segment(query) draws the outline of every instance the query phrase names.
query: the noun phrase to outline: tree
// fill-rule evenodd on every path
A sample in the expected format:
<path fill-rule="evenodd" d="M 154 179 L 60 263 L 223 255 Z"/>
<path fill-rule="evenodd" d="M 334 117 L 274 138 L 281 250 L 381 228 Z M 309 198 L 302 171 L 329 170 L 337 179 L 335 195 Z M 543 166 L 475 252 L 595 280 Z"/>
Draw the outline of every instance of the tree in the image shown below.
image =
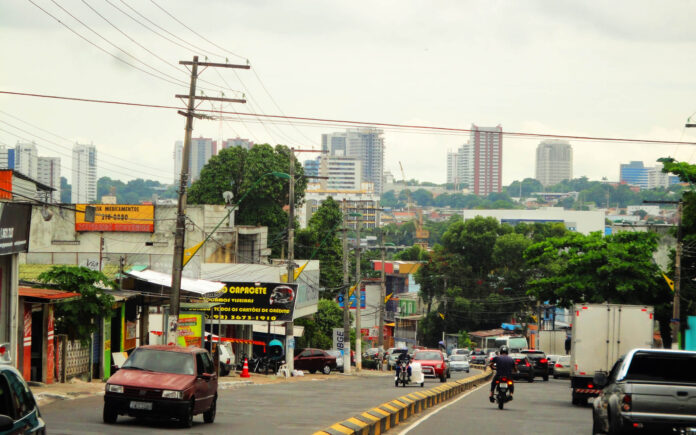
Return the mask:
<path fill-rule="evenodd" d="M 115 288 L 115 284 L 102 273 L 85 267 L 71 266 L 54 266 L 50 270 L 40 274 L 38 280 L 62 290 L 80 293 L 80 299 L 56 304 L 55 315 L 55 324 L 57 333 L 67 334 L 70 339 L 78 339 L 86 343 L 91 333 L 99 330 L 98 320 L 111 315 L 114 298 L 97 285 Z"/>
<path fill-rule="evenodd" d="M 202 169 L 198 180 L 194 182 L 189 190 L 188 202 L 192 204 L 224 204 L 223 192 L 231 191 L 236 202 L 246 195 L 236 210 L 236 222 L 241 225 L 264 226 L 268 227 L 269 234 L 279 234 L 287 227 L 288 217 L 283 207 L 288 204 L 289 188 L 288 180 L 267 174 L 274 172 L 289 173 L 290 151 L 286 146 L 278 145 L 274 148 L 267 144 L 253 146 L 250 150 L 240 147 L 232 147 L 221 150 L 217 155 L 212 157 Z M 303 199 L 307 181 L 301 164 L 296 159 L 295 164 L 296 183 L 294 203 L 298 205 Z M 279 255 L 280 247 L 273 246 L 274 255 Z"/>
<path fill-rule="evenodd" d="M 295 320 L 295 324 L 305 327 L 303 337 L 298 338 L 297 348 L 311 347 L 325 349 L 330 349 L 333 344 L 333 329 L 343 327 L 343 310 L 334 300 L 321 299 L 318 303 L 318 308 L 316 313 L 311 317 L 306 317 Z"/>

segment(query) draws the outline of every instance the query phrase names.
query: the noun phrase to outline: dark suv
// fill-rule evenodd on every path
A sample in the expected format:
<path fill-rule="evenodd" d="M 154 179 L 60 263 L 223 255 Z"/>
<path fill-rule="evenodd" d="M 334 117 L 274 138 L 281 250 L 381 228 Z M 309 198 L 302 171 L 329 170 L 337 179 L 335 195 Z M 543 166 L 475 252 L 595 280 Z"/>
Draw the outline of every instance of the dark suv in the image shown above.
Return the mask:
<path fill-rule="evenodd" d="M 533 365 L 530 361 L 527 355 L 519 353 L 513 353 L 509 355 L 513 360 L 517 369 L 517 373 L 513 373 L 513 379 L 524 379 L 530 382 L 534 382 L 535 371 Z"/>
<path fill-rule="evenodd" d="M 488 363 L 487 358 L 487 354 L 484 350 L 480 349 L 476 349 L 471 352 L 470 357 L 470 364 L 476 364 L 485 365 Z"/>
<path fill-rule="evenodd" d="M 134 350 L 119 370 L 108 379 L 104 398 L 103 421 L 108 424 L 115 423 L 119 415 L 172 419 L 177 419 L 185 427 L 192 427 L 194 414 L 204 413 L 204 422 L 211 423 L 215 420 L 218 383 L 216 371 L 209 353 L 203 348 L 160 345 L 141 346 Z"/>
<path fill-rule="evenodd" d="M 544 381 L 548 381 L 549 375 L 549 364 L 548 359 L 543 351 L 537 350 L 524 350 L 519 353 L 525 354 L 528 358 L 532 364 L 534 368 L 534 374 L 536 377 L 541 376 Z"/>

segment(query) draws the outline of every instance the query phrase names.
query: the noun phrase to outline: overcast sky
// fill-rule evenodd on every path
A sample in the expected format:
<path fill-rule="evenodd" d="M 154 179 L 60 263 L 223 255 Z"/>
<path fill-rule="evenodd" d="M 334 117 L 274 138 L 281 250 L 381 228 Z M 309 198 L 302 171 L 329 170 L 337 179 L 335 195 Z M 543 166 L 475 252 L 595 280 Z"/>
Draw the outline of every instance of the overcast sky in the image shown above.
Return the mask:
<path fill-rule="evenodd" d="M 224 109 L 337 119 L 464 128 L 501 125 L 507 131 L 668 140 L 696 142 L 696 129 L 684 129 L 685 120 L 696 111 L 696 1 L 442 1 L 328 1 L 206 0 L 30 0 L 5 0 L 0 3 L 0 90 L 165 105 L 182 105 L 173 95 L 188 93 L 188 73 L 177 64 L 197 54 L 212 61 L 246 62 L 230 53 L 249 59 L 254 71 L 209 68 L 200 75 L 207 95 L 219 96 L 217 85 L 245 92 L 250 105 L 225 105 Z M 173 145 L 184 137 L 184 118 L 171 111 L 0 95 L 0 145 L 13 146 L 20 138 L 36 140 L 41 155 L 62 157 L 63 173 L 70 182 L 71 148 L 75 141 L 97 145 L 100 175 L 125 180 L 138 177 L 173 182 Z M 444 183 L 447 151 L 456 149 L 468 139 L 467 135 L 438 135 L 385 130 L 386 168 L 400 179 L 399 160 L 407 178 Z M 619 163 L 638 159 L 650 164 L 663 155 L 694 163 L 696 147 L 688 145 L 650 145 L 571 141 L 574 151 L 574 177 L 618 179 Z M 333 126 L 273 125 L 254 122 L 195 120 L 194 135 L 217 139 L 240 136 L 259 142 L 290 144 L 298 148 L 319 148 L 320 134 L 342 130 Z M 534 151 L 540 140 L 503 139 L 503 184 L 534 175 Z M 167 15 L 158 5 L 208 40 L 200 38 Z M 169 83 L 121 62 L 117 58 L 176 83 Z M 31 2 L 54 15 L 83 39 L 53 19 Z M 124 12 L 156 31 L 159 35 L 126 16 Z M 68 12 L 90 27 L 94 33 L 69 16 Z M 89 5 L 111 22 L 112 26 L 90 9 Z"/>

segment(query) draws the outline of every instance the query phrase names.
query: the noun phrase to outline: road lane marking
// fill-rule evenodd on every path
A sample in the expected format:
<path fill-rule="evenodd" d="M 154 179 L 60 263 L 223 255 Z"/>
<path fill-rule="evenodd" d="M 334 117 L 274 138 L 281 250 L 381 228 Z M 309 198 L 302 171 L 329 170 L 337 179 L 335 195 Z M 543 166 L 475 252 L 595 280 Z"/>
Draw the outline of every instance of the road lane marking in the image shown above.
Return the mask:
<path fill-rule="evenodd" d="M 477 391 L 485 386 L 490 386 L 490 383 L 482 383 L 482 384 L 468 392 L 451 402 L 441 407 L 428 414 L 423 416 L 416 421 L 404 430 L 398 433 L 398 435 L 405 435 L 407 434 L 421 423 L 442 410 L 456 403 L 460 400 L 464 398 Z"/>

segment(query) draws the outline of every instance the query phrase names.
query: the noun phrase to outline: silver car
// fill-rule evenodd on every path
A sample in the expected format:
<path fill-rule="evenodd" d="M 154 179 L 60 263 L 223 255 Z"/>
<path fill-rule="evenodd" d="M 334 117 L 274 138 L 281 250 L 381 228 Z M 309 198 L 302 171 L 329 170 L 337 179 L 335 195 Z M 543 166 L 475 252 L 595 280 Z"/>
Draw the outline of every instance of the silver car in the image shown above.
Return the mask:
<path fill-rule="evenodd" d="M 336 357 L 336 370 L 342 373 L 344 372 L 344 360 L 342 352 L 339 350 L 331 349 L 333 350 L 329 350 L 325 351 L 330 355 Z"/>
<path fill-rule="evenodd" d="M 556 379 L 560 377 L 570 377 L 570 356 L 566 355 L 562 356 L 559 356 L 554 365 L 553 376 Z"/>
<path fill-rule="evenodd" d="M 449 365 L 451 371 L 464 371 L 468 373 L 470 372 L 470 366 L 468 358 L 466 355 L 454 355 L 454 354 L 449 357 Z"/>

